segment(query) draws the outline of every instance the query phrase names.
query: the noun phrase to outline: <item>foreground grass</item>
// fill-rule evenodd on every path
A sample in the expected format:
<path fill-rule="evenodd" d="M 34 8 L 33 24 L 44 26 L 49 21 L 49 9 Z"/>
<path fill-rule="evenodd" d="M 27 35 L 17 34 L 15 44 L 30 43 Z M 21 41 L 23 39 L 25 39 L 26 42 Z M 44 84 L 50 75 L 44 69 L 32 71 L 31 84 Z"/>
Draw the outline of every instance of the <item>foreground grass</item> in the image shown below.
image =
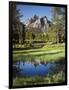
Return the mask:
<path fill-rule="evenodd" d="M 17 77 L 14 79 L 13 80 L 13 86 L 15 87 L 16 86 L 20 86 L 33 85 L 46 84 L 55 84 L 53 83 L 57 84 L 55 83 L 61 83 L 65 82 L 65 75 L 63 71 L 59 71 L 61 72 L 58 72 L 52 75 L 53 74 L 50 74 L 44 77 L 37 76 L 33 77 Z"/>
<path fill-rule="evenodd" d="M 13 50 L 13 60 L 16 61 L 22 60 L 24 61 L 28 60 L 26 61 L 32 61 L 33 59 L 33 61 L 37 59 L 41 60 L 42 62 L 43 60 L 46 61 L 57 60 L 63 57 L 65 57 L 65 47 L 64 43 L 62 44 L 57 44 L 59 45 L 55 44 L 51 45 L 47 45 L 43 47 L 38 49 L 34 49 L 22 50 Z"/>

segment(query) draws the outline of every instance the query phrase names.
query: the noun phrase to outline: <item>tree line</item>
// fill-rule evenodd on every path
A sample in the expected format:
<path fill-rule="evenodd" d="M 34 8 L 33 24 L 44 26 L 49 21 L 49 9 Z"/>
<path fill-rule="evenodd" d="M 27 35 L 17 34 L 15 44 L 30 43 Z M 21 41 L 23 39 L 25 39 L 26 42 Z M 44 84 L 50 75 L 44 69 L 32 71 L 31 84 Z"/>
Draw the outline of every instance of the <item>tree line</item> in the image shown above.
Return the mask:
<path fill-rule="evenodd" d="M 13 44 L 18 44 L 18 43 L 22 44 L 26 43 L 26 39 L 30 41 L 31 39 L 32 41 L 32 39 L 36 41 L 36 40 L 39 41 L 39 40 L 48 42 L 57 43 L 61 43 L 65 42 L 65 8 L 57 7 L 53 7 L 52 10 L 52 21 L 50 22 L 52 22 L 48 31 L 45 36 L 43 34 L 43 37 L 41 34 L 36 34 L 38 33 L 34 34 L 30 33 L 32 32 L 27 32 L 27 28 L 25 28 L 26 25 L 20 21 L 20 18 L 24 16 L 22 14 L 21 16 L 20 10 L 17 10 L 17 8 L 16 3 L 13 3 L 13 8 L 12 6 L 13 10 L 13 13 L 12 11 L 13 15 L 13 24 L 12 25 L 13 29 L 12 27 L 13 33 Z M 30 23 L 34 22 L 37 17 L 38 19 L 38 16 L 36 15 L 34 15 L 34 18 L 30 18 L 29 23 Z M 29 29 L 32 30 L 32 28 Z M 42 37 L 41 39 L 41 35 Z"/>

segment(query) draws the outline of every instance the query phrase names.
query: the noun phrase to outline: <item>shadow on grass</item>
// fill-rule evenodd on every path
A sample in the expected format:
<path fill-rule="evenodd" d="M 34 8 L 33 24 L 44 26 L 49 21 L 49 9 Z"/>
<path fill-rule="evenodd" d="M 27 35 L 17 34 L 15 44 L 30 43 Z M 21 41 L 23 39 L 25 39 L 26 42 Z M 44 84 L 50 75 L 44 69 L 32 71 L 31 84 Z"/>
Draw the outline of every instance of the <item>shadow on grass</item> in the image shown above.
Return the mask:
<path fill-rule="evenodd" d="M 13 48 L 14 52 L 16 50 L 29 50 L 34 49 L 43 48 L 41 47 L 28 47 L 24 48 Z"/>
<path fill-rule="evenodd" d="M 22 54 L 22 57 L 24 53 L 24 56 L 31 55 L 35 55 L 39 56 L 43 55 L 41 56 L 46 55 L 50 55 L 62 53 L 64 51 L 57 51 L 59 52 L 55 52 L 43 53 L 39 54 L 41 53 L 36 54 L 38 53 L 33 54 L 29 54 L 29 52 L 27 53 L 23 52 L 25 53 L 22 52 L 16 53 L 13 54 Z M 39 52 L 41 52 L 40 50 Z M 35 52 L 36 52 L 36 51 L 35 50 Z"/>
<path fill-rule="evenodd" d="M 21 54 L 24 53 L 36 52 L 43 52 L 41 51 L 46 52 L 46 50 L 33 50 L 35 51 L 31 50 L 33 51 L 26 51 L 18 52 L 14 52 L 14 54 L 21 53 Z"/>

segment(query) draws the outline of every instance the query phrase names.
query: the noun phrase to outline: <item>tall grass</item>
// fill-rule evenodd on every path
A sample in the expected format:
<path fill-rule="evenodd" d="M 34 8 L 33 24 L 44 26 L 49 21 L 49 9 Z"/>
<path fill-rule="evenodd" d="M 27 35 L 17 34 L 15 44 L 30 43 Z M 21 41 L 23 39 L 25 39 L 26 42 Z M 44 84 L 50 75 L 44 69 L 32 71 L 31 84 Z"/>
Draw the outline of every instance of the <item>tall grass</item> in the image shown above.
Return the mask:
<path fill-rule="evenodd" d="M 39 76 L 31 77 L 17 77 L 14 79 L 13 80 L 13 86 L 15 87 L 16 86 L 20 86 L 33 85 L 44 84 L 48 84 L 61 83 L 65 82 L 65 75 L 63 71 L 61 71 L 52 75 L 50 74 L 44 77 Z"/>

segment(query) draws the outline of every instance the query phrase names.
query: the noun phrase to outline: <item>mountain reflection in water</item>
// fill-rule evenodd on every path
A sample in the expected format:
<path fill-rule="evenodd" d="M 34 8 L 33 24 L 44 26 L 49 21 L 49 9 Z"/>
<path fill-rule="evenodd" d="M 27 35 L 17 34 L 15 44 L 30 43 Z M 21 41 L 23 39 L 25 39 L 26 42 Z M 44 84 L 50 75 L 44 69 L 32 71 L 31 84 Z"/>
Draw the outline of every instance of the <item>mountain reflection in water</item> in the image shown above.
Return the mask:
<path fill-rule="evenodd" d="M 38 63 L 25 62 L 19 61 L 13 64 L 13 71 L 14 75 L 25 76 L 25 77 L 34 76 L 45 76 L 49 73 L 53 72 L 53 70 L 54 70 L 56 66 L 55 63 L 51 62 L 53 63 L 48 62 L 50 63 L 47 63 L 43 64 L 45 63 L 41 64 L 43 63 L 37 64 Z"/>

